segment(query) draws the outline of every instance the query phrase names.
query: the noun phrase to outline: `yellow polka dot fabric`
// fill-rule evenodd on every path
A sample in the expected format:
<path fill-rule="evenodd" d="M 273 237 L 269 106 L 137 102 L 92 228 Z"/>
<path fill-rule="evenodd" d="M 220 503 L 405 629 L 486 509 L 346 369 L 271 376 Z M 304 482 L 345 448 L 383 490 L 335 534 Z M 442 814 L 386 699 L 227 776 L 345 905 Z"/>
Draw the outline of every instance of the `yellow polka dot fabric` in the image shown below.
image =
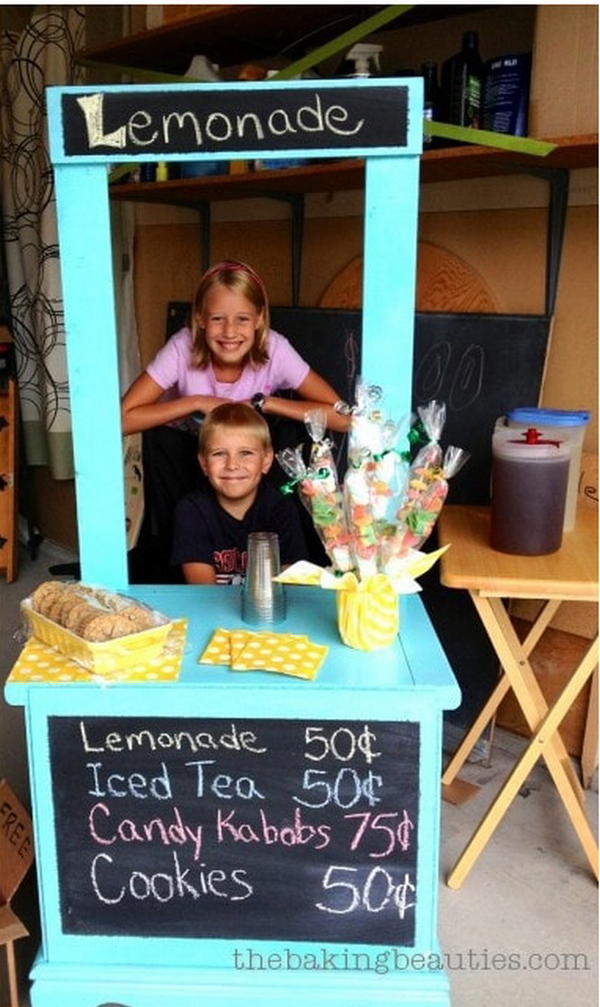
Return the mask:
<path fill-rule="evenodd" d="M 315 678 L 328 653 L 328 647 L 310 641 L 308 637 L 291 634 L 280 634 L 267 631 L 257 632 L 217 629 L 211 638 L 206 648 L 198 659 L 200 663 L 209 664 L 228 665 L 234 671 L 262 670 L 311 680 Z"/>
<path fill-rule="evenodd" d="M 205 650 L 198 660 L 199 663 L 229 666 L 231 659 L 231 649 L 230 632 L 225 629 L 217 629 L 214 633 Z"/>
<path fill-rule="evenodd" d="M 47 683 L 89 682 L 93 680 L 100 682 L 159 681 L 172 681 L 178 678 L 184 649 L 187 627 L 187 619 L 174 620 L 162 655 L 125 669 L 120 669 L 108 675 L 99 675 L 88 670 L 47 644 L 33 637 L 26 643 L 8 678 L 8 682 Z"/>

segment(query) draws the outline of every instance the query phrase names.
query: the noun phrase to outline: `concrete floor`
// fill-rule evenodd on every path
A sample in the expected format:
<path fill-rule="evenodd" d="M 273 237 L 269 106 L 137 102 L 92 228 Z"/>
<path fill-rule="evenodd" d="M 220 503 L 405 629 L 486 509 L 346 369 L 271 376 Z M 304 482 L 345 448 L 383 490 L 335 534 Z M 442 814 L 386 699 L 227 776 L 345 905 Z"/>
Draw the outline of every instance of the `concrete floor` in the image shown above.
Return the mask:
<path fill-rule="evenodd" d="M 482 787 L 472 799 L 459 806 L 442 803 L 439 899 L 439 938 L 451 986 L 453 1007 L 483 1007 L 484 1003 L 500 1007 L 585 1007 L 598 1003 L 598 888 L 546 768 L 537 765 L 462 887 L 455 892 L 447 887 L 444 880 L 525 742 L 506 731 L 496 731 L 489 766 L 469 762 L 460 776 Z M 20 648 L 18 603 L 37 583 L 48 578 L 48 566 L 71 557 L 44 543 L 34 562 L 23 549 L 18 580 L 8 586 L 0 579 L 0 609 L 3 618 L 0 639 L 0 664 L 6 677 Z M 0 777 L 5 775 L 20 798 L 28 803 L 28 786 L 22 710 L 10 707 L 0 698 Z M 34 872 L 30 874 L 13 904 L 32 934 L 16 944 L 22 989 L 22 1007 L 27 1007 L 27 973 L 39 939 Z M 597 833 L 598 799 L 597 786 L 587 793 L 587 813 Z M 5 980 L 0 967 L 0 1003 L 8 1003 Z"/>

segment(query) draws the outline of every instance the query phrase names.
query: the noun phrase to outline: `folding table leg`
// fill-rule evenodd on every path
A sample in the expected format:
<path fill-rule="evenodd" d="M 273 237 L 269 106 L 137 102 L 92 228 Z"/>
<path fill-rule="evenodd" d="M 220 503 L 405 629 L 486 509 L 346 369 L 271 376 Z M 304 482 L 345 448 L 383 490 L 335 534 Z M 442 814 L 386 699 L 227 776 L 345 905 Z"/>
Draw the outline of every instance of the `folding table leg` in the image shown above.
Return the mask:
<path fill-rule="evenodd" d="M 531 732 L 535 732 L 548 711 L 548 706 L 539 684 L 527 659 L 509 615 L 500 598 L 485 598 L 471 591 L 473 602 L 503 667 L 510 681 L 512 689 Z M 551 773 L 554 777 L 553 766 L 558 767 L 562 777 L 568 778 L 581 806 L 585 804 L 585 795 L 570 757 L 559 734 L 555 734 L 544 756 L 545 760 Z"/>
<path fill-rule="evenodd" d="M 448 886 L 455 889 L 459 888 L 535 764 L 551 744 L 557 728 L 598 663 L 598 644 L 595 640 L 552 708 L 540 724 L 529 745 L 511 772 L 447 879 Z M 598 850 L 593 833 L 568 781 L 555 778 L 555 782 L 572 823 L 596 877 L 598 879 Z"/>
<path fill-rule="evenodd" d="M 483 732 L 488 723 L 492 720 L 503 699 L 510 689 L 510 682 L 504 671 L 494 690 L 451 758 L 442 776 L 442 785 L 448 787 L 456 777 L 474 746 Z M 561 604 L 561 600 L 550 600 L 545 603 L 521 645 L 524 653 L 527 657 L 534 648 Z"/>
<path fill-rule="evenodd" d="M 592 678 L 581 757 L 581 764 L 582 782 L 585 789 L 589 788 L 595 770 L 598 764 L 598 668 Z"/>

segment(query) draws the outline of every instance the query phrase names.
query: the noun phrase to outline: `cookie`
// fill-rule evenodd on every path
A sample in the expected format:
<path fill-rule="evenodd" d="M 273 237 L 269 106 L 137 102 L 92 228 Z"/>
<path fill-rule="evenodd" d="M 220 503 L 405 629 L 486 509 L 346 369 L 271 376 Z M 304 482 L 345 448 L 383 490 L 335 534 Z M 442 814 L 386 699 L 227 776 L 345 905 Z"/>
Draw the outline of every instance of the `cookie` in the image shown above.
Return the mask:
<path fill-rule="evenodd" d="M 154 617 L 150 612 L 139 605 L 130 605 L 120 611 L 119 615 L 126 618 L 131 624 L 130 632 L 139 632 L 148 629 L 153 628 L 156 624 Z"/>
<path fill-rule="evenodd" d="M 115 613 L 113 617 L 112 628 L 112 639 L 117 639 L 126 636 L 132 635 L 132 633 L 136 632 L 135 626 L 129 618 L 123 617 L 122 613 Z"/>
<path fill-rule="evenodd" d="M 84 601 L 79 593 L 73 590 L 66 589 L 61 598 L 61 605 L 57 620 L 61 625 L 66 626 L 69 613 L 72 611 L 74 607 L 80 604 Z"/>
<path fill-rule="evenodd" d="M 43 604 L 45 617 L 54 622 L 60 623 L 60 615 L 64 600 L 64 592 L 58 592 L 49 596 L 48 596 Z"/>
<path fill-rule="evenodd" d="M 59 581 L 48 581 L 42 583 L 36 588 L 31 596 L 31 604 L 33 609 L 41 614 L 47 614 L 44 610 L 49 608 L 55 598 L 64 592 L 64 585 Z"/>
<path fill-rule="evenodd" d="M 99 614 L 99 610 L 93 607 L 83 600 L 78 605 L 74 606 L 68 614 L 65 621 L 65 628 L 79 636 L 82 629 L 86 622 L 92 617 Z"/>
<path fill-rule="evenodd" d="M 83 628 L 81 634 L 84 639 L 93 642 L 102 642 L 131 634 L 131 622 L 127 619 L 122 619 L 118 614 L 114 613 L 101 612 L 95 617 L 89 620 Z"/>

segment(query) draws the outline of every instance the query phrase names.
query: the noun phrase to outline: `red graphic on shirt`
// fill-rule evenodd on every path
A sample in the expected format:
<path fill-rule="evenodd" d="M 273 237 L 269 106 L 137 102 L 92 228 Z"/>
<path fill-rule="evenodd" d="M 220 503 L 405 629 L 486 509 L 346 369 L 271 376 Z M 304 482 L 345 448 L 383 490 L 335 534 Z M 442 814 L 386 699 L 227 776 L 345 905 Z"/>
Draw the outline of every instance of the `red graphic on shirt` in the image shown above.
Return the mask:
<path fill-rule="evenodd" d="M 213 564 L 215 568 L 217 580 L 220 582 L 226 582 L 230 581 L 237 576 L 243 576 L 246 570 L 247 558 L 247 552 L 234 547 L 229 549 L 217 550 L 213 551 Z"/>

